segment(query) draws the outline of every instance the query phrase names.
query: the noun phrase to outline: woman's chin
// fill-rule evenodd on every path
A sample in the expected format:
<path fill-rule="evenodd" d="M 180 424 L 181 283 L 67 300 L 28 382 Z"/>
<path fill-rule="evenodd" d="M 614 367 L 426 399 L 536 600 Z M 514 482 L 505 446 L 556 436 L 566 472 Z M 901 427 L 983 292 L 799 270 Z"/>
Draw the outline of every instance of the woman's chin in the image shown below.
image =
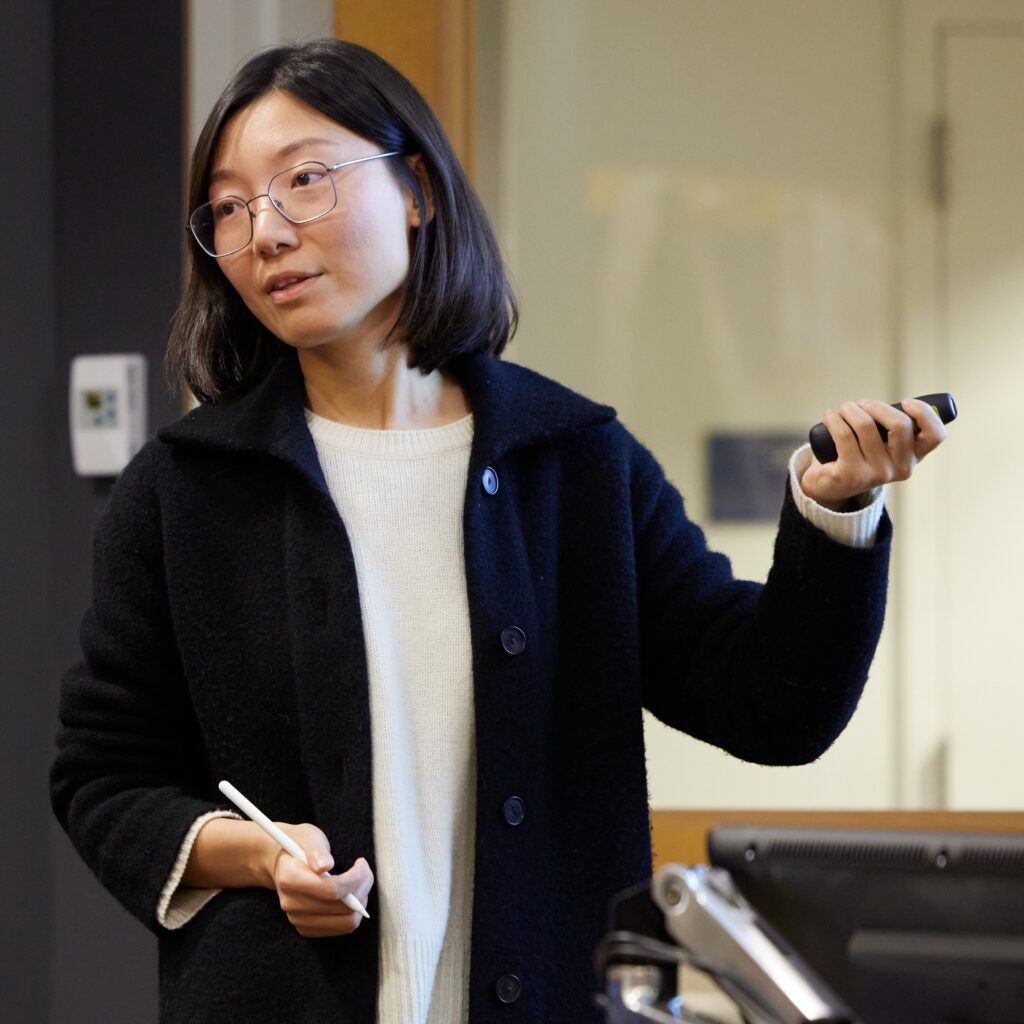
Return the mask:
<path fill-rule="evenodd" d="M 364 352 L 368 357 L 380 350 L 384 334 L 376 332 L 334 330 L 321 332 L 289 332 L 287 336 L 277 335 L 283 343 L 296 350 L 300 356 L 334 358 L 340 354 L 350 356 L 358 352 Z"/>

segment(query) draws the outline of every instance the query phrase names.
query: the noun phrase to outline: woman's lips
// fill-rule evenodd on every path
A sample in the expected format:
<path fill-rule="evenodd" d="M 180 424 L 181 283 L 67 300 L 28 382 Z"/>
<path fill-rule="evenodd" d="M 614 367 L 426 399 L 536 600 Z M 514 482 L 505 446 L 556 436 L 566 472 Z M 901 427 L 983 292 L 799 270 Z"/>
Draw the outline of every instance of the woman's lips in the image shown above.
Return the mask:
<path fill-rule="evenodd" d="M 286 303 L 302 295 L 322 276 L 316 273 L 311 275 L 296 275 L 292 278 L 284 278 L 272 283 L 268 291 L 269 298 L 276 304 Z"/>

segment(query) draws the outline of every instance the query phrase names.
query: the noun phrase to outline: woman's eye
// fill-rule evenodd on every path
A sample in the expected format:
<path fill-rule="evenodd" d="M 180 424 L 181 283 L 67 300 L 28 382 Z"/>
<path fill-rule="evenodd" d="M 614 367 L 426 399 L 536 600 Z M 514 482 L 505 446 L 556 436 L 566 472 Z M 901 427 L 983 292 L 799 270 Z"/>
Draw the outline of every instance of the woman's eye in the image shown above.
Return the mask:
<path fill-rule="evenodd" d="M 298 172 L 293 176 L 292 183 L 292 188 L 301 188 L 316 184 L 322 179 L 324 173 L 314 170 L 307 169 Z"/>
<path fill-rule="evenodd" d="M 241 201 L 234 198 L 228 198 L 216 201 L 211 203 L 214 213 L 215 220 L 223 220 L 231 217 L 237 214 L 242 205 Z"/>

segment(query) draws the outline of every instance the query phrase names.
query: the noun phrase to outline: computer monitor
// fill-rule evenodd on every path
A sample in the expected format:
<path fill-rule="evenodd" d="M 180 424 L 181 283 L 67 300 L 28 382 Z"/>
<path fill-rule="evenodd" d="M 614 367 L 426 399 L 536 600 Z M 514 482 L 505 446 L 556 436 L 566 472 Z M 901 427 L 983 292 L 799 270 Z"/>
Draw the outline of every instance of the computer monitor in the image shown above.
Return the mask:
<path fill-rule="evenodd" d="M 708 840 L 710 863 L 728 869 L 744 897 L 849 1004 L 865 1024 L 1022 1024 L 1024 1020 L 1024 836 L 1012 834 L 728 826 L 712 830 Z"/>

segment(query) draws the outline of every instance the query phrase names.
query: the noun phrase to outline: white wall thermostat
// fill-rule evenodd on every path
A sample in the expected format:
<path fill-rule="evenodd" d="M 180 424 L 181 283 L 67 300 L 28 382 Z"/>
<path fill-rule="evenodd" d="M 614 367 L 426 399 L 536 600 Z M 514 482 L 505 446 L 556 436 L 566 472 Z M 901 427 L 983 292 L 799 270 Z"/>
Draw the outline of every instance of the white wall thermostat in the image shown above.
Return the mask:
<path fill-rule="evenodd" d="M 78 355 L 72 360 L 69 393 L 69 409 L 73 464 L 76 474 L 88 477 L 118 475 L 144 443 L 147 429 L 146 358 L 140 354 Z"/>

